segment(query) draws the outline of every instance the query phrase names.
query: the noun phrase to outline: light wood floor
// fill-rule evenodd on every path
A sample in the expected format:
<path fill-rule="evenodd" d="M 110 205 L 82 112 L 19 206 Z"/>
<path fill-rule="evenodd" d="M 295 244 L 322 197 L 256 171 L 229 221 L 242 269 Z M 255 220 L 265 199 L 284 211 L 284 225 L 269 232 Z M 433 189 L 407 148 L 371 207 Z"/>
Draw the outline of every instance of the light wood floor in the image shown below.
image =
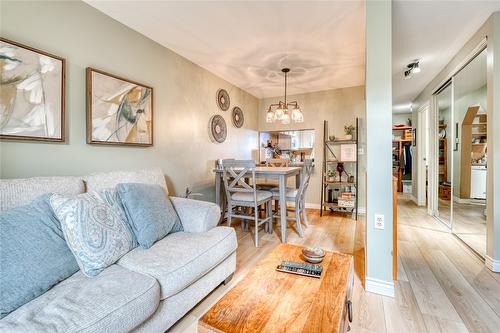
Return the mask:
<path fill-rule="evenodd" d="M 455 201 L 453 204 L 453 220 L 451 223 L 452 232 L 465 242 L 478 253 L 485 258 L 486 250 L 486 217 L 484 214 L 485 205 L 460 203 Z M 450 216 L 451 214 L 450 201 L 440 200 L 439 201 L 439 212 L 440 216 L 450 225 Z"/>
<path fill-rule="evenodd" d="M 398 206 L 399 226 L 399 280 L 395 282 L 396 296 L 391 298 L 365 292 L 363 288 L 364 266 L 364 220 L 354 221 L 350 217 L 330 216 L 319 217 L 319 210 L 308 210 L 310 225 L 305 231 L 305 238 L 299 238 L 290 221 L 288 232 L 290 243 L 312 245 L 355 255 L 355 282 L 353 300 L 354 319 L 351 332 L 364 333 L 401 332 L 407 333 L 420 332 L 498 332 L 500 327 L 500 274 L 491 273 L 476 256 L 440 224 L 426 214 L 425 209 L 416 206 L 409 200 L 401 200 Z M 276 226 L 273 235 L 266 234 L 262 237 L 261 247 L 255 249 L 251 235 L 235 225 L 238 237 L 237 268 L 235 276 L 229 285 L 219 287 L 200 303 L 172 328 L 169 332 L 196 332 L 197 321 L 222 295 L 243 277 L 257 262 L 271 251 L 280 242 Z"/>

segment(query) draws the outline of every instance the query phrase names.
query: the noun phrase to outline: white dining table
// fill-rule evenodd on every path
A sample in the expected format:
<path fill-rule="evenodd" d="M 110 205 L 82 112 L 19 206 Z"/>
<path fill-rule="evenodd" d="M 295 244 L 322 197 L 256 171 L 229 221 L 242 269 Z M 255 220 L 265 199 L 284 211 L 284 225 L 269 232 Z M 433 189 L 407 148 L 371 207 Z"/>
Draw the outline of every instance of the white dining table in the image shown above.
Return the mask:
<path fill-rule="evenodd" d="M 283 243 L 286 243 L 287 212 L 286 199 L 286 186 L 288 178 L 295 176 L 296 180 L 296 187 L 299 188 L 301 181 L 302 173 L 301 175 L 302 167 L 275 167 L 257 166 L 255 169 L 255 177 L 261 179 L 278 179 L 280 212 L 281 230 L 281 239 Z M 214 168 L 215 176 L 216 203 L 221 207 L 222 217 L 223 220 L 225 213 L 226 200 L 222 177 L 223 170 L 218 168 Z"/>

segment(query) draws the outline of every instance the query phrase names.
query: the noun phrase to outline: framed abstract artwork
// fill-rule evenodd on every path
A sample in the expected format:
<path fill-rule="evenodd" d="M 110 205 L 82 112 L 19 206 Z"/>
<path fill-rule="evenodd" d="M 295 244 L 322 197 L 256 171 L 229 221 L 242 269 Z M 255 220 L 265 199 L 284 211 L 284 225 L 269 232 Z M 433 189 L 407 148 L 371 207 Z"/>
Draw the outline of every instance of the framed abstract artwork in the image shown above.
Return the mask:
<path fill-rule="evenodd" d="M 87 68 L 86 73 L 87 97 L 87 144 L 100 144 L 134 146 L 153 146 L 153 88 L 142 84 L 119 77 L 93 68 Z"/>
<path fill-rule="evenodd" d="M 65 136 L 65 120 L 64 116 L 65 100 L 65 59 L 34 48 L 5 39 L 0 37 L 0 139 L 45 141 L 64 142 Z"/>

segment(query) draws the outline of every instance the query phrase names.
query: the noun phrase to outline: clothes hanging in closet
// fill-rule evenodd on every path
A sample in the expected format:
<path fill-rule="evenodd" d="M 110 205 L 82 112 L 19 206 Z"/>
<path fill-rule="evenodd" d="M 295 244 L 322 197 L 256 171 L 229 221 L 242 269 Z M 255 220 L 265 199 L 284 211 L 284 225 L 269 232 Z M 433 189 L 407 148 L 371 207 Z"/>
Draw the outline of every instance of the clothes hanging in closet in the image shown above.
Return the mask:
<path fill-rule="evenodd" d="M 411 174 L 412 170 L 412 146 L 410 145 L 404 145 L 403 148 L 402 161 L 403 165 L 402 166 L 403 170 L 403 174 L 406 175 Z"/>

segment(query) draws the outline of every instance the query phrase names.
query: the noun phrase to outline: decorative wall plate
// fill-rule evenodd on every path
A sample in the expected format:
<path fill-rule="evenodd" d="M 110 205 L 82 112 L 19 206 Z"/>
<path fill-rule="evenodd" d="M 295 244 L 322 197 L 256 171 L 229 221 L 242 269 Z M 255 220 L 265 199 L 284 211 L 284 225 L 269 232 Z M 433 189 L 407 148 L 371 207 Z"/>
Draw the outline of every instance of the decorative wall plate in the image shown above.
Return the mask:
<path fill-rule="evenodd" d="M 217 92 L 216 97 L 217 103 L 220 109 L 224 111 L 226 111 L 229 109 L 230 105 L 230 99 L 229 95 L 225 89 L 219 89 Z"/>
<path fill-rule="evenodd" d="M 244 122 L 244 118 L 243 111 L 237 106 L 233 108 L 232 113 L 232 121 L 234 126 L 238 128 L 240 128 L 243 126 Z"/>
<path fill-rule="evenodd" d="M 221 143 L 225 141 L 227 136 L 227 130 L 226 123 L 223 117 L 219 115 L 215 115 L 213 116 L 212 116 L 209 122 L 209 132 L 212 140 L 218 143 Z"/>

